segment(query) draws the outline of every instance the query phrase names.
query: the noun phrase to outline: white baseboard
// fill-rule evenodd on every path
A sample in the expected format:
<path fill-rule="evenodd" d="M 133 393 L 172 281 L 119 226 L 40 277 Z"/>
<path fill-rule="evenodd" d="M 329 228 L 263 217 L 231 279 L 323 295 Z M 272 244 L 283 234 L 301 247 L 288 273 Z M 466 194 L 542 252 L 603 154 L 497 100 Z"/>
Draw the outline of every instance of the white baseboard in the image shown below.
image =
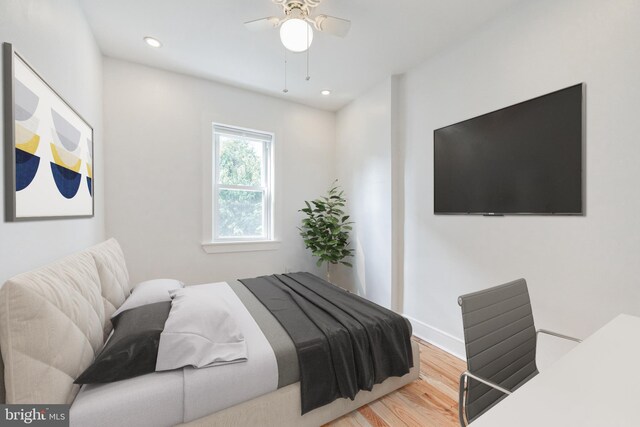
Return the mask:
<path fill-rule="evenodd" d="M 413 335 L 449 353 L 462 360 L 466 361 L 465 353 L 464 341 L 450 334 L 432 326 L 406 315 L 402 315 L 411 322 L 413 329 Z"/>

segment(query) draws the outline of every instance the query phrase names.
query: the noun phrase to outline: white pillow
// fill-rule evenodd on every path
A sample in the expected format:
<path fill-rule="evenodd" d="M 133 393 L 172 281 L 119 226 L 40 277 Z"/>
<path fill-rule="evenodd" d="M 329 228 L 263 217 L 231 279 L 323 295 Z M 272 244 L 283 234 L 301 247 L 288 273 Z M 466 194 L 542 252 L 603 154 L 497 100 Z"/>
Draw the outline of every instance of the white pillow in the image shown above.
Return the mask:
<path fill-rule="evenodd" d="M 239 328 L 231 313 L 229 304 L 215 292 L 216 284 L 192 286 L 172 291 L 172 304 L 170 313 L 160 337 L 156 367 L 156 371 L 163 371 L 177 369 L 186 366 L 192 366 L 196 368 L 215 366 L 232 363 L 243 362 L 247 360 L 247 348 L 243 333 Z"/>
<path fill-rule="evenodd" d="M 184 283 L 173 279 L 156 279 L 138 283 L 133 289 L 131 294 L 118 309 L 111 316 L 112 319 L 122 312 L 126 310 L 149 304 L 171 300 L 169 292 L 178 289 L 184 288 Z"/>

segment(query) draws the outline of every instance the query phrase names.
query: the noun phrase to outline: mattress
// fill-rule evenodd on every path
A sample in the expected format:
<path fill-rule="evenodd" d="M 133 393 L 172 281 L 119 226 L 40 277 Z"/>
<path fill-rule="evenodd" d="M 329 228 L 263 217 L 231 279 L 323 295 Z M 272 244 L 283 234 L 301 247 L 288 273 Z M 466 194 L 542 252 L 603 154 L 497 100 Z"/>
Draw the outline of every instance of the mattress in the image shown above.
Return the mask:
<path fill-rule="evenodd" d="M 157 426 L 170 426 L 191 421 L 247 401 L 298 381 L 299 375 L 296 351 L 292 341 L 276 320 L 252 294 L 238 281 L 215 283 L 216 291 L 231 305 L 235 318 L 246 337 L 248 356 L 247 362 L 200 369 L 188 368 L 173 371 L 154 373 L 118 382 L 83 386 L 71 407 L 70 416 L 71 426 L 110 427 L 116 425 Z"/>

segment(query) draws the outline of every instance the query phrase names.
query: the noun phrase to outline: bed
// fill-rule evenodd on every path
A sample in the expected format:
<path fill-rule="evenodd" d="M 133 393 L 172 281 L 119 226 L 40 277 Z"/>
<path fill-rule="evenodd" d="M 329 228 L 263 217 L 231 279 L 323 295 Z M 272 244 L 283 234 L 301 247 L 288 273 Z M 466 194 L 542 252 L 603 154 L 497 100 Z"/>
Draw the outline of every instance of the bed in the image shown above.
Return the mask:
<path fill-rule="evenodd" d="M 114 425 L 161 426 L 181 425 L 190 426 L 241 425 L 317 426 L 337 418 L 418 378 L 418 367 L 414 365 L 406 375 L 391 377 L 374 386 L 370 391 L 359 391 L 354 400 L 339 399 L 302 415 L 299 361 L 294 344 L 279 322 L 244 284 L 234 280 L 210 285 L 233 306 L 235 316 L 246 336 L 249 356 L 247 362 L 203 369 L 186 368 L 149 374 L 108 384 L 78 386 L 72 382 L 91 362 L 111 332 L 110 318 L 131 292 L 124 256 L 117 242 L 112 239 L 52 264 L 10 279 L 0 288 L 0 347 L 4 364 L 1 397 L 7 403 L 69 403 L 71 426 L 109 426 Z M 412 358 L 418 365 L 419 357 L 417 344 L 411 343 Z"/>

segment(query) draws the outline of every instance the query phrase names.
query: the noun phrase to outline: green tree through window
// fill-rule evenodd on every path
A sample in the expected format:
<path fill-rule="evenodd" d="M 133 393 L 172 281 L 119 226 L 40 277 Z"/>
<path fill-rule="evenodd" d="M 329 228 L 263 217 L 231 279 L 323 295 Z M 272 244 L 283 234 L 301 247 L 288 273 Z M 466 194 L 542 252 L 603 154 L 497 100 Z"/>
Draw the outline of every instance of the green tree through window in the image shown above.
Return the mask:
<path fill-rule="evenodd" d="M 217 177 L 218 187 L 216 203 L 217 213 L 217 238 L 262 238 L 267 237 L 265 219 L 265 210 L 270 208 L 265 200 L 267 179 L 267 170 L 265 170 L 266 141 L 221 134 L 217 136 L 217 164 L 218 168 Z"/>
<path fill-rule="evenodd" d="M 256 154 L 256 148 L 262 149 L 261 144 L 254 142 L 253 144 L 247 141 L 224 138 L 221 143 L 220 162 L 220 181 L 222 184 L 237 185 L 245 185 L 260 186 L 262 182 L 262 159 Z"/>

